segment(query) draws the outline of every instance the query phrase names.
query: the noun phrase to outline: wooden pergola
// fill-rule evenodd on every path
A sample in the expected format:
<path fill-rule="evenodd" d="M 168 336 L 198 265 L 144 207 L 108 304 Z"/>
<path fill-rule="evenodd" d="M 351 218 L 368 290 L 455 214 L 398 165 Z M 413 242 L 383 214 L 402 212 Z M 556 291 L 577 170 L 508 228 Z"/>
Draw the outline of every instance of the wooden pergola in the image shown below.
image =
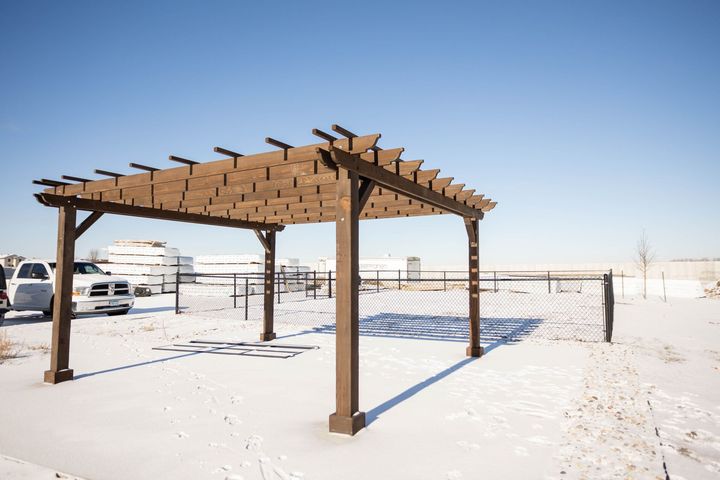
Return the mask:
<path fill-rule="evenodd" d="M 265 251 L 264 314 L 260 341 L 274 340 L 273 309 L 276 236 L 286 225 L 326 222 L 336 222 L 336 411 L 329 417 L 330 432 L 354 434 L 365 426 L 365 413 L 359 411 L 359 316 L 358 312 L 359 264 L 359 220 L 446 214 L 463 216 L 468 238 L 469 305 L 469 343 L 465 354 L 476 357 L 483 355 L 479 334 L 478 221 L 497 204 L 448 177 L 438 179 L 439 169 L 421 169 L 424 160 L 401 160 L 402 148 L 381 149 L 378 144 L 381 134 L 359 136 L 335 124 L 332 129 L 338 136 L 315 129 L 311 132 L 322 139 L 322 143 L 295 147 L 271 138 L 265 140 L 277 150 L 247 156 L 221 147 L 213 149 L 226 158 L 202 163 L 175 156 L 168 157 L 182 166 L 164 169 L 133 163 L 128 165 L 143 172 L 129 175 L 100 170 L 94 172 L 107 178 L 99 180 L 63 175 L 61 181 L 42 179 L 33 182 L 50 188 L 35 195 L 42 205 L 58 208 L 57 264 L 52 331 L 51 367 L 44 375 L 45 382 L 53 384 L 73 379 L 73 370 L 69 368 L 69 348 L 71 324 L 71 298 L 75 241 L 105 213 L 254 230 Z M 77 210 L 91 212 L 80 224 L 76 225 Z"/>

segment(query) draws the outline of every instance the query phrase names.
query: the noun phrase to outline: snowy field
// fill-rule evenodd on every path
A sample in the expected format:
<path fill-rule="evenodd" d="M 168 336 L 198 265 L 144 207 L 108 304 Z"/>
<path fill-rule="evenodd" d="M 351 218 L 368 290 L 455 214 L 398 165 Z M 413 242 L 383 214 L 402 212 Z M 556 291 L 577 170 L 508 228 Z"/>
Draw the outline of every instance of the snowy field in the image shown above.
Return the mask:
<path fill-rule="evenodd" d="M 258 320 L 240 321 L 233 311 L 173 314 L 173 295 L 139 299 L 131 315 L 120 317 L 85 317 L 74 320 L 70 362 L 77 380 L 53 386 L 42 384 L 42 374 L 49 364 L 50 319 L 10 314 L 1 330 L 21 346 L 20 356 L 0 364 L 0 478 L 172 479 L 478 479 L 653 478 L 692 479 L 717 478 L 720 474 L 720 300 L 674 299 L 668 302 L 617 299 L 614 344 L 547 340 L 536 333 L 507 342 L 507 321 L 492 335 L 492 323 L 485 322 L 483 342 L 489 352 L 481 359 L 465 358 L 460 324 L 446 320 L 459 312 L 446 308 L 441 296 L 426 303 L 404 302 L 389 308 L 392 298 L 377 296 L 360 310 L 367 319 L 361 340 L 361 409 L 367 412 L 369 426 L 353 438 L 328 433 L 328 416 L 334 409 L 334 343 L 331 300 L 320 300 L 300 314 L 297 302 L 277 305 L 277 344 L 317 346 L 288 358 L 166 351 L 153 348 L 199 340 L 256 341 L 260 327 Z M 540 331 L 524 315 L 518 315 L 514 325 L 531 333 Z M 378 312 L 405 310 L 410 319 L 377 316 Z"/>

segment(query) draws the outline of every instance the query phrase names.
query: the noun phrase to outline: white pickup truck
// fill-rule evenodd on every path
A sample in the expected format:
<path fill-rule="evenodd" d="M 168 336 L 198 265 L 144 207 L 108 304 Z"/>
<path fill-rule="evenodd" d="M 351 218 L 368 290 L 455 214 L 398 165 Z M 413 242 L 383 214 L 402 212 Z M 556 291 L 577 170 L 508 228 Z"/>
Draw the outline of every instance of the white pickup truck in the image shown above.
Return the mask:
<path fill-rule="evenodd" d="M 124 315 L 133 307 L 135 298 L 128 281 L 120 277 L 115 277 L 105 273 L 92 262 L 74 262 L 72 301 L 72 310 L 74 315 L 105 313 L 109 315 Z M 21 263 L 15 270 L 13 276 L 8 283 L 8 297 L 11 309 L 18 311 L 41 311 L 47 315 L 52 315 L 55 278 L 55 262 L 28 260 Z"/>

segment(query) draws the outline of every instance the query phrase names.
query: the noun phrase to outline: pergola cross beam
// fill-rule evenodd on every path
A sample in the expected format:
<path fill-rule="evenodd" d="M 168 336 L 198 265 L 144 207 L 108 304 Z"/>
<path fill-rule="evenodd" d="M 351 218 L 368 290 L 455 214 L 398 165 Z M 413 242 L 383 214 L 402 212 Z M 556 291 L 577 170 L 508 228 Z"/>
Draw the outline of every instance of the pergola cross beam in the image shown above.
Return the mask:
<path fill-rule="evenodd" d="M 256 230 L 261 229 L 271 231 L 280 231 L 284 229 L 284 225 L 248 221 L 190 213 L 179 212 L 100 201 L 68 196 L 55 195 L 47 193 L 34 194 L 41 204 L 52 207 L 71 206 L 78 210 L 127 216 L 175 221 L 190 223 Z"/>
<path fill-rule="evenodd" d="M 356 156 L 339 149 L 332 148 L 331 150 L 317 149 L 318 157 L 325 165 L 334 164 L 350 171 L 357 173 L 360 177 L 372 180 L 379 186 L 410 198 L 465 217 L 482 219 L 483 213 L 469 206 L 402 177 L 370 163 L 362 160 Z"/>

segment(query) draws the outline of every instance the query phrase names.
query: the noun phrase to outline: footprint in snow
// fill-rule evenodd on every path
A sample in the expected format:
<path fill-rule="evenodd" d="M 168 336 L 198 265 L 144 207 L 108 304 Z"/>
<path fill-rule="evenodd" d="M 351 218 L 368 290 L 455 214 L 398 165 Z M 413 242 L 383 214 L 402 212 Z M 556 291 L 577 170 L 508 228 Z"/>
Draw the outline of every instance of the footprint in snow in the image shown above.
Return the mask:
<path fill-rule="evenodd" d="M 182 432 L 177 432 L 175 435 L 176 437 L 181 439 L 188 438 L 189 438 L 189 435 L 187 433 L 180 431 Z"/>
<path fill-rule="evenodd" d="M 225 415 L 224 420 L 228 425 L 236 425 L 242 423 L 240 419 L 235 415 L 231 414 L 227 414 L 229 415 Z"/>
<path fill-rule="evenodd" d="M 263 440 L 262 436 L 256 435 L 252 435 L 246 439 L 246 444 L 245 448 L 248 450 L 259 451 L 262 446 Z"/>

